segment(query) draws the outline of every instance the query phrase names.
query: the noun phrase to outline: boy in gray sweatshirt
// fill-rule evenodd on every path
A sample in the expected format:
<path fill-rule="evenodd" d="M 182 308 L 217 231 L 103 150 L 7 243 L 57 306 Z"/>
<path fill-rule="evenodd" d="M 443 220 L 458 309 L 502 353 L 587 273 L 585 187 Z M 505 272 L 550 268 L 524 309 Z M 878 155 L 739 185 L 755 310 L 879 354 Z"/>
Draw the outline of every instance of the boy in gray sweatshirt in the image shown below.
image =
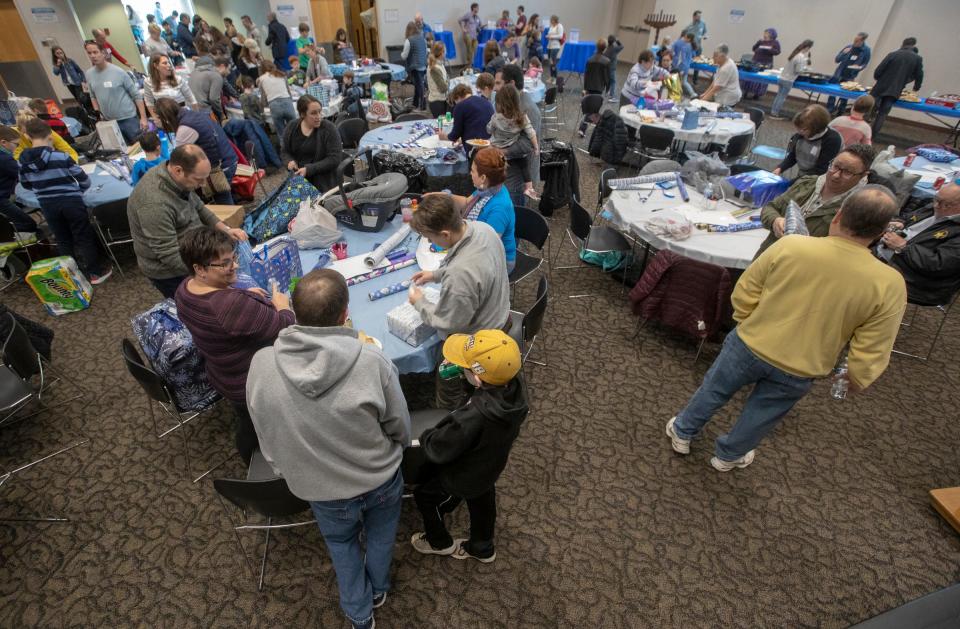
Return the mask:
<path fill-rule="evenodd" d="M 274 345 L 261 350 L 253 357 L 247 381 L 247 403 L 259 440 L 262 454 L 278 474 L 285 478 L 292 493 L 310 503 L 335 568 L 343 610 L 355 628 L 368 629 L 374 625 L 373 609 L 383 604 L 390 586 L 389 572 L 401 507 L 403 480 L 399 468 L 404 448 L 410 444 L 410 418 L 394 364 L 374 345 L 360 339 L 356 331 L 345 327 L 349 297 L 345 279 L 332 269 L 314 270 L 300 280 L 291 299 L 298 323 L 281 331 Z M 359 542 L 361 531 L 365 531 L 365 554 Z"/>

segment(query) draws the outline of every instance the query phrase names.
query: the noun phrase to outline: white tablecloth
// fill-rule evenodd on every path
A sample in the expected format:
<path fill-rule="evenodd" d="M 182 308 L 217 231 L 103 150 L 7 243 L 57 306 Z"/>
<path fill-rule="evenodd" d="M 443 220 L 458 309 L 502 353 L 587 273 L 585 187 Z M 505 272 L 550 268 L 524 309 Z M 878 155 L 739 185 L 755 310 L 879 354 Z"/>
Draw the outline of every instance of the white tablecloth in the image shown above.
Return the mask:
<path fill-rule="evenodd" d="M 721 144 L 726 144 L 734 136 L 753 134 L 755 130 L 755 125 L 749 118 L 739 119 L 731 119 L 725 118 L 701 120 L 700 125 L 697 129 L 683 130 L 680 119 L 665 118 L 663 121 L 643 122 L 640 115 L 647 115 L 656 117 L 656 112 L 650 111 L 637 111 L 635 107 L 630 105 L 624 105 L 620 110 L 620 115 L 626 125 L 637 129 L 645 125 L 653 126 L 672 130 L 676 141 L 703 144 L 710 142 Z M 717 123 L 707 136 L 706 132 L 707 126 L 713 122 Z"/>
<path fill-rule="evenodd" d="M 640 197 L 646 197 L 649 191 L 613 191 L 605 207 L 612 215 L 612 222 L 621 229 L 628 232 L 658 249 L 666 249 L 692 259 L 729 268 L 746 269 L 769 232 L 765 229 L 760 229 L 729 233 L 701 231 L 695 228 L 689 239 L 677 241 L 653 234 L 645 227 L 644 222 L 663 213 L 655 210 L 674 209 L 684 206 L 700 209 L 704 198 L 695 190 L 688 187 L 690 202 L 684 203 L 675 189 L 669 191 L 675 198 L 666 198 L 663 192 L 658 190 L 645 203 L 640 201 Z M 710 212 L 729 220 L 729 212 L 739 207 L 721 200 L 717 209 Z M 741 221 L 748 222 L 746 217 Z"/>

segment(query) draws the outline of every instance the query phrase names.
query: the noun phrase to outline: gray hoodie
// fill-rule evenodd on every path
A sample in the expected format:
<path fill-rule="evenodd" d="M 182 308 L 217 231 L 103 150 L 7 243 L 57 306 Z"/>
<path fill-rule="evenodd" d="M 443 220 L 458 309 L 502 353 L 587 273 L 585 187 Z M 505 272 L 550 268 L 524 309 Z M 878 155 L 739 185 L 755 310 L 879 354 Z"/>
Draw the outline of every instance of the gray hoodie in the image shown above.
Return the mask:
<path fill-rule="evenodd" d="M 471 334 L 484 329 L 502 329 L 509 317 L 510 293 L 505 253 L 500 235 L 488 224 L 477 221 L 467 221 L 466 231 L 462 239 L 449 250 L 440 266 L 434 273 L 435 280 L 441 283 L 440 296 L 435 305 L 422 298 L 414 306 L 426 324 L 436 329 L 441 339 L 455 333 Z"/>
<path fill-rule="evenodd" d="M 293 325 L 281 331 L 274 345 L 260 350 L 254 355 L 247 380 L 247 404 L 259 439 L 261 451 L 274 470 L 286 479 L 293 494 L 307 501 L 324 501 L 350 499 L 377 488 L 392 478 L 400 465 L 403 449 L 410 444 L 410 419 L 405 399 L 401 391 L 396 367 L 376 346 L 359 341 L 356 331 L 343 327 L 312 327 Z"/>
<path fill-rule="evenodd" d="M 221 94 L 223 90 L 224 79 L 215 66 L 213 58 L 209 56 L 202 56 L 197 60 L 194 70 L 189 79 L 188 84 L 196 99 L 201 107 L 210 108 L 218 118 L 222 118 L 224 113 L 221 104 Z"/>

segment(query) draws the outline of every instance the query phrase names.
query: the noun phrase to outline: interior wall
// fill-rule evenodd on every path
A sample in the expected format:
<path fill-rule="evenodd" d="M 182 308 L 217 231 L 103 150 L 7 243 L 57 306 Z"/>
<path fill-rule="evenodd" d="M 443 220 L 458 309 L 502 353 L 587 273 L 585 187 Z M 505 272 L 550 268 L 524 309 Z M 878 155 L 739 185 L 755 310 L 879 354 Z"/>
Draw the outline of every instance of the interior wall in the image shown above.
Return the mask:
<path fill-rule="evenodd" d="M 215 27 L 222 32 L 224 29 L 223 19 L 224 15 L 220 3 L 216 0 L 193 0 L 193 4 L 195 13 L 201 16 L 211 27 Z M 235 24 L 239 28 L 243 28 L 239 23 L 239 17 Z"/>
<path fill-rule="evenodd" d="M 270 9 L 267 0 L 231 0 L 221 5 L 223 17 L 230 17 L 239 31 L 245 35 L 245 30 L 241 22 L 242 15 L 249 15 L 253 21 L 264 34 L 263 36 L 265 41 L 267 22 L 266 16 Z"/>
<path fill-rule="evenodd" d="M 278 21 L 282 24 L 287 27 L 291 34 L 291 38 L 295 38 L 299 36 L 297 29 L 300 22 L 305 22 L 309 24 L 313 24 L 311 9 L 309 0 L 269 0 L 269 6 L 270 10 L 276 12 Z"/>
<path fill-rule="evenodd" d="M 619 0 L 596 0 L 592 2 L 581 0 L 557 0 L 550 2 L 521 0 L 504 5 L 480 2 L 480 18 L 485 24 L 487 20 L 497 20 L 505 6 L 510 8 L 512 20 L 516 17 L 515 9 L 517 4 L 524 4 L 527 17 L 535 13 L 540 14 L 542 23 L 547 24 L 550 15 L 556 14 L 567 31 L 573 28 L 580 29 L 580 41 L 593 40 L 614 33 L 619 13 Z M 422 13 L 426 22 L 432 25 L 437 22 L 443 22 L 444 30 L 453 31 L 458 54 L 457 63 L 466 63 L 463 54 L 463 46 L 458 21 L 469 9 L 470 2 L 462 0 L 378 0 L 377 5 L 380 34 L 380 55 L 386 59 L 385 45 L 402 45 L 406 25 L 418 11 Z M 388 21 L 394 14 L 396 10 L 396 21 Z"/>
<path fill-rule="evenodd" d="M 749 52 L 766 27 L 776 27 L 784 51 L 774 62 L 781 67 L 790 51 L 805 38 L 814 39 L 812 71 L 832 74 L 836 65 L 833 60 L 837 52 L 850 43 L 858 31 L 869 33 L 868 43 L 872 50 L 872 62 L 860 75 L 860 83 L 869 88 L 873 83 L 873 71 L 886 54 L 898 48 L 905 37 L 915 36 L 924 59 L 925 77 L 920 94 L 925 97 L 934 91 L 955 93 L 960 90 L 955 60 L 960 48 L 957 44 L 956 30 L 960 20 L 960 2 L 954 0 L 808 0 L 801 2 L 771 2 L 767 0 L 736 0 L 732 2 L 704 2 L 700 0 L 656 0 L 656 11 L 678 14 L 677 24 L 665 32 L 675 38 L 689 22 L 693 11 L 700 9 L 708 28 L 708 40 L 703 49 L 710 50 L 719 43 L 727 43 L 735 60 Z M 895 108 L 890 116 L 929 123 L 930 119 L 923 114 Z M 731 19 L 731 8 L 743 11 L 742 20 Z"/>
<path fill-rule="evenodd" d="M 92 29 L 97 28 L 105 28 L 110 30 L 108 40 L 132 66 L 144 71 L 144 68 L 129 24 L 124 6 L 119 0 L 70 0 L 75 12 L 85 39 L 92 38 Z M 85 68 L 90 66 L 75 58 L 80 65 Z"/>
<path fill-rule="evenodd" d="M 65 99 L 72 99 L 72 95 L 59 78 L 52 74 L 51 47 L 58 45 L 63 47 L 68 57 L 74 59 L 83 69 L 89 66 L 83 46 L 84 38 L 71 8 L 66 0 L 16 0 L 16 4 L 22 23 L 35 50 L 50 86 L 47 94 L 51 90 L 61 102 Z M 5 44 L 12 31 L 8 27 L 5 31 Z M 2 23 L 6 25 L 11 23 L 4 14 Z M 35 15 L 39 16 L 42 21 L 36 21 Z M 37 8 L 43 13 L 33 13 Z"/>

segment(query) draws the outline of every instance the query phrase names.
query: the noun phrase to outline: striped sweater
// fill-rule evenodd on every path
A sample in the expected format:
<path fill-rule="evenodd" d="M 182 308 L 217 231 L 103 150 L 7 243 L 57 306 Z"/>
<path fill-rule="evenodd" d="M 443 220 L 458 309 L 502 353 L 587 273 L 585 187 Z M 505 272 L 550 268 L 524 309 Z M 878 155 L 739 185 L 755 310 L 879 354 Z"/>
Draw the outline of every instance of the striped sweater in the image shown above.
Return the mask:
<path fill-rule="evenodd" d="M 90 187 L 90 181 L 86 173 L 66 154 L 46 146 L 26 148 L 20 155 L 20 181 L 24 188 L 35 191 L 42 208 L 45 201 L 65 201 L 74 196 L 81 204 L 83 191 Z"/>

